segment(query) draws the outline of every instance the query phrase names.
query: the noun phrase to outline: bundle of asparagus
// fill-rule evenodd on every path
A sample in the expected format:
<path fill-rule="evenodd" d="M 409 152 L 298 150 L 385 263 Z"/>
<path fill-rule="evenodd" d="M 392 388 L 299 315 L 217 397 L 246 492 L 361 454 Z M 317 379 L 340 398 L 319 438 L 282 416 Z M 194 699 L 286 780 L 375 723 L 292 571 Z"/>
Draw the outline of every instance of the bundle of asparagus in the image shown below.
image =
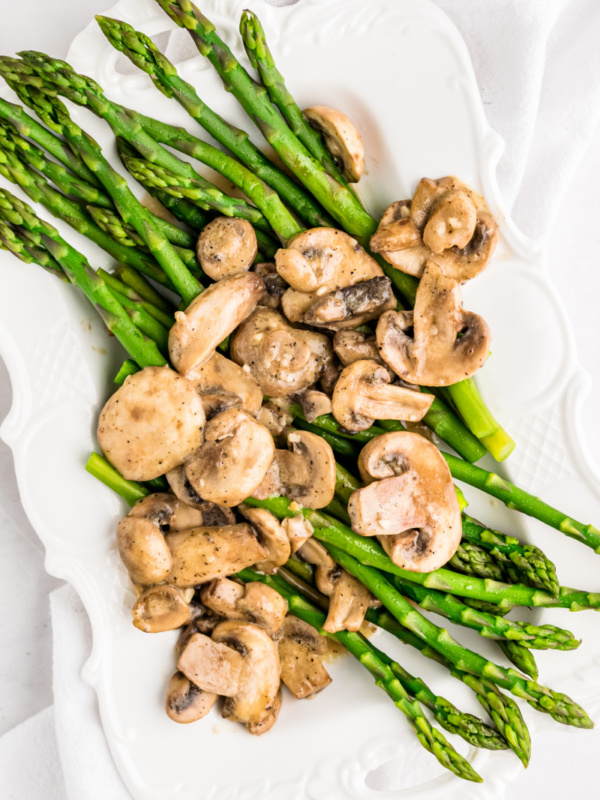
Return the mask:
<path fill-rule="evenodd" d="M 82 290 L 130 356 L 115 379 L 119 384 L 142 368 L 166 366 L 174 358 L 168 342 L 175 310 L 173 291 L 190 308 L 211 282 L 194 252 L 196 237 L 216 214 L 253 227 L 257 245 L 255 260 L 273 259 L 278 247 L 304 232 L 304 225 L 342 229 L 367 248 L 378 222 L 366 211 L 324 139 L 309 123 L 291 96 L 268 48 L 264 31 L 254 13 L 244 12 L 240 28 L 246 51 L 261 81 L 251 78 L 200 11 L 188 0 L 156 0 L 171 18 L 189 31 L 200 53 L 211 63 L 292 175 L 281 169 L 252 144 L 247 134 L 212 111 L 148 37 L 116 19 L 97 18 L 110 43 L 150 76 L 160 91 L 176 100 L 231 156 L 186 132 L 110 101 L 96 82 L 75 72 L 68 64 L 34 51 L 0 59 L 0 72 L 24 104 L 33 109 L 44 126 L 18 106 L 0 99 L 0 174 L 20 187 L 29 197 L 111 254 L 119 264 L 115 272 L 94 271 L 86 260 L 28 206 L 6 190 L 0 190 L 0 245 L 21 259 L 39 265 Z M 265 584 L 285 599 L 290 613 L 342 644 L 367 670 L 407 718 L 422 745 L 447 768 L 467 781 L 482 779 L 426 717 L 424 705 L 443 728 L 478 747 L 513 750 L 526 766 L 530 756 L 529 733 L 518 706 L 503 689 L 564 724 L 589 729 L 591 720 L 577 702 L 538 683 L 532 649 L 574 650 L 580 643 L 569 631 L 547 624 L 538 626 L 504 617 L 510 609 L 523 606 L 567 608 L 572 611 L 600 608 L 600 594 L 560 586 L 554 565 L 541 550 L 486 527 L 462 512 L 462 538 L 448 563 L 427 573 L 399 566 L 377 541 L 352 530 L 349 503 L 364 485 L 352 474 L 363 446 L 387 434 L 406 431 L 401 421 L 381 419 L 364 430 L 349 431 L 330 413 L 308 414 L 300 403 L 288 406 L 294 428 L 322 438 L 341 463 L 335 464 L 335 496 L 324 509 L 309 507 L 288 496 L 244 497 L 243 509 L 262 509 L 277 520 L 305 518 L 314 539 L 342 574 L 355 578 L 378 600 L 379 608 L 365 608 L 366 620 L 437 661 L 474 692 L 494 726 L 460 710 L 376 647 L 359 630 L 330 630 L 326 612 L 334 602 L 321 591 L 318 569 L 292 555 L 272 575 L 248 566 L 236 573 L 240 582 Z M 422 421 L 458 454 L 441 452 L 453 478 L 476 488 L 600 552 L 600 531 L 568 516 L 493 473 L 474 465 L 486 452 L 502 461 L 515 445 L 487 409 L 471 377 L 438 391 Z M 108 162 L 97 143 L 72 120 L 59 95 L 91 110 L 111 126 L 125 169 L 185 225 L 181 228 L 147 211 Z M 506 656 L 534 679 L 498 665 L 462 645 L 418 610 L 436 614 L 498 642 Z M 123 477 L 106 459 L 93 453 L 86 469 L 132 504 L 168 487 L 164 477 L 141 482 Z M 377 256 L 381 269 L 393 285 L 400 309 L 413 306 L 419 281 Z M 173 154 L 165 145 L 218 171 L 242 191 L 249 201 L 229 197 L 199 174 L 194 166 Z"/>

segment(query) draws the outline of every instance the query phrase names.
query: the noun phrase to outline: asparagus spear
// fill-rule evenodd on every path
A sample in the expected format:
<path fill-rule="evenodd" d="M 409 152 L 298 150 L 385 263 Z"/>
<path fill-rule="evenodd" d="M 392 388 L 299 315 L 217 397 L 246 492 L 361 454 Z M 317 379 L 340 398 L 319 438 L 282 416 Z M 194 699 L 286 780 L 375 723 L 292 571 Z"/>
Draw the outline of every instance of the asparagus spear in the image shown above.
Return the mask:
<path fill-rule="evenodd" d="M 133 289 L 113 274 L 106 272 L 103 268 L 98 268 L 97 273 L 105 282 L 110 289 L 129 300 L 134 302 L 158 322 L 167 332 L 172 327 L 174 320 L 172 314 L 167 313 L 142 297 Z"/>
<path fill-rule="evenodd" d="M 542 589 L 554 595 L 558 594 L 559 584 L 556 575 L 556 568 L 552 561 L 538 548 L 532 545 L 522 545 L 518 539 L 503 534 L 494 530 L 487 529 L 471 517 L 464 515 L 463 520 L 463 539 L 475 545 L 488 549 L 495 559 L 504 565 L 505 570 L 510 569 L 510 577 L 518 577 L 514 582 L 521 582 L 527 585 Z"/>
<path fill-rule="evenodd" d="M 534 655 L 530 651 L 522 642 L 512 641 L 498 641 L 498 645 L 509 661 L 515 665 L 520 670 L 531 677 L 534 681 L 538 681 L 538 670 Z"/>
<path fill-rule="evenodd" d="M 399 623 L 384 607 L 378 610 L 368 609 L 366 617 L 369 621 L 389 632 L 404 643 L 417 649 L 425 656 L 441 664 L 456 678 L 464 683 L 474 691 L 479 702 L 491 717 L 498 730 L 525 766 L 528 765 L 531 753 L 531 742 L 528 730 L 517 703 L 511 698 L 503 694 L 494 683 L 484 678 L 479 678 L 458 668 L 424 641 Z"/>
<path fill-rule="evenodd" d="M 10 252 L 22 261 L 26 263 L 35 263 L 41 266 L 49 272 L 65 282 L 70 282 L 61 266 L 46 249 L 37 246 L 22 235 L 22 230 L 17 227 L 13 228 L 7 224 L 5 220 L 0 218 L 0 248 Z"/>
<path fill-rule="evenodd" d="M 97 15 L 97 20 L 103 32 L 114 47 L 124 54 L 137 66 L 149 75 L 159 90 L 170 97 L 174 97 L 190 115 L 195 120 L 215 139 L 227 148 L 255 174 L 273 188 L 310 227 L 334 226 L 333 220 L 304 189 L 291 179 L 262 153 L 250 140 L 247 133 L 231 125 L 213 111 L 200 99 L 193 86 L 185 81 L 178 75 L 175 67 L 159 50 L 149 37 L 121 21 Z M 137 117 L 150 135 L 160 141 L 156 129 L 151 127 L 153 121 L 141 116 Z"/>
<path fill-rule="evenodd" d="M 418 701 L 411 698 L 401 682 L 396 676 L 387 662 L 392 660 L 383 660 L 380 654 L 362 634 L 343 631 L 332 634 L 323 631 L 326 615 L 310 603 L 281 578 L 261 574 L 251 569 L 245 569 L 236 575 L 245 582 L 258 581 L 264 583 L 277 591 L 288 601 L 289 612 L 316 628 L 320 633 L 338 641 L 372 674 L 378 687 L 384 690 L 406 717 L 413 728 L 421 745 L 434 755 L 442 765 L 464 779 L 480 782 L 480 778 L 469 763 L 458 753 L 439 731 L 430 725 Z"/>
<path fill-rule="evenodd" d="M 494 603 L 488 601 L 484 601 L 472 598 L 463 597 L 461 599 L 464 603 L 475 610 L 490 614 L 494 616 L 506 616 L 515 606 L 511 603 L 504 600 Z"/>
<path fill-rule="evenodd" d="M 399 622 L 420 637 L 459 668 L 490 680 L 526 701 L 538 711 L 549 714 L 558 722 L 576 727 L 591 728 L 593 724 L 583 708 L 565 695 L 525 679 L 512 669 L 504 669 L 471 650 L 463 647 L 444 630 L 428 620 L 413 607 L 410 602 L 400 595 L 381 573 L 371 567 L 362 564 L 350 555 L 327 543 L 326 548 L 338 564 L 357 578 L 380 600 Z"/>
<path fill-rule="evenodd" d="M 474 629 L 487 638 L 515 641 L 526 648 L 568 650 L 576 649 L 581 643 L 571 632 L 549 625 L 535 626 L 525 622 L 509 620 L 474 610 L 465 605 L 460 599 L 450 594 L 426 588 L 395 576 L 393 583 L 399 591 L 417 603 L 425 610 L 434 612 L 460 625 Z"/>
<path fill-rule="evenodd" d="M 121 239 L 131 247 L 128 237 L 133 239 L 134 246 L 144 245 L 142 241 L 135 233 L 131 227 L 126 225 L 114 211 L 111 204 L 111 208 L 88 205 L 88 210 L 97 223 L 110 229 L 115 238 Z M 165 236 L 173 245 L 190 250 L 195 248 L 197 237 L 160 217 L 153 215 L 155 223 Z"/>
<path fill-rule="evenodd" d="M 96 308 L 103 319 L 110 332 L 114 334 L 140 366 L 167 364 L 155 343 L 143 336 L 101 278 L 91 269 L 84 256 L 67 243 L 53 226 L 37 217 L 30 206 L 20 200 L 4 189 L 0 189 L 0 217 L 14 229 L 16 225 L 39 237 L 42 244 L 61 267 L 71 282 L 81 290 Z"/>
<path fill-rule="evenodd" d="M 496 581 L 502 581 L 506 580 L 506 576 L 501 566 L 488 550 L 462 540 L 457 550 L 448 563 L 449 567 L 467 575 L 471 575 L 483 578 L 489 578 Z"/>

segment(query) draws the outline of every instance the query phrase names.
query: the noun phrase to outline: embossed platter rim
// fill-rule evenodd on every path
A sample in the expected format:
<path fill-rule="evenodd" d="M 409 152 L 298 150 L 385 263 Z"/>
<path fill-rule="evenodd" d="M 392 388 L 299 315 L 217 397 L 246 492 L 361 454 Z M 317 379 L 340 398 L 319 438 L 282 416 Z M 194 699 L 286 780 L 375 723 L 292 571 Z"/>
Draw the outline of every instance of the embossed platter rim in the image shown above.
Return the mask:
<path fill-rule="evenodd" d="M 499 797 L 520 768 L 511 754 L 473 753 L 474 763 L 487 780 L 483 787 L 470 787 L 437 770 L 437 763 L 417 747 L 401 716 L 348 659 L 331 667 L 335 678 L 332 688 L 308 705 L 287 703 L 276 733 L 255 741 L 214 717 L 195 727 L 174 730 L 163 718 L 159 694 L 173 662 L 164 657 L 174 637 L 144 637 L 131 627 L 127 617 L 131 596 L 109 534 L 122 505 L 80 470 L 87 451 L 93 448 L 94 415 L 106 395 L 118 356 L 118 347 L 103 355 L 106 337 L 81 298 L 35 268 L 27 269 L 2 253 L 1 285 L 32 299 L 33 331 L 0 296 L 0 348 L 8 364 L 16 398 L 1 433 L 14 449 L 19 484 L 26 510 L 48 551 L 47 569 L 71 582 L 80 593 L 93 623 L 94 649 L 84 674 L 98 693 L 102 718 L 113 756 L 133 796 L 149 800 L 171 794 L 183 798 L 325 798 L 472 797 Z M 274 9 L 257 0 L 248 4 L 260 13 L 290 83 L 301 102 L 333 102 L 334 95 L 364 131 L 370 163 L 362 194 L 376 212 L 411 188 L 418 176 L 456 172 L 483 191 L 501 220 L 504 241 L 491 271 L 466 291 L 467 305 L 491 317 L 495 334 L 494 357 L 480 378 L 485 394 L 508 427 L 518 431 L 518 449 L 507 465 L 508 474 L 520 473 L 526 487 L 550 497 L 560 483 L 561 504 L 592 518 L 600 516 L 597 494 L 579 488 L 585 471 L 598 478 L 576 425 L 585 379 L 576 362 L 571 330 L 554 287 L 548 283 L 539 246 L 522 236 L 503 212 L 494 172 L 502 144 L 487 124 L 464 43 L 442 12 L 433 3 L 344 0 L 303 0 L 295 6 Z M 396 111 L 381 108 L 381 93 L 364 91 L 382 65 L 395 65 L 390 43 L 401 45 L 404 58 L 425 44 L 435 45 L 435 58 L 424 66 L 421 86 L 452 99 L 444 108 L 456 123 L 458 135 L 436 150 L 425 108 L 402 132 Z M 194 127 L 179 107 L 158 95 L 144 75 L 114 73 L 117 60 L 92 23 L 74 42 L 68 58 L 76 67 L 98 79 L 109 95 L 150 113 Z M 542 357 L 547 374 L 532 373 L 529 359 L 519 356 L 516 392 L 498 391 L 514 368 L 516 334 L 534 335 L 517 313 L 510 326 L 491 301 L 506 300 L 508 280 L 515 294 L 541 306 L 540 318 L 560 348 L 562 363 L 571 367 L 557 382 L 555 361 Z M 599 671 L 600 652 L 553 656 L 546 678 L 596 708 L 600 699 L 588 688 Z M 201 746 L 205 761 L 218 759 L 226 741 L 255 772 L 248 782 L 226 775 L 216 782 L 207 763 L 202 771 L 210 786 L 197 786 L 195 769 L 185 771 L 175 749 L 189 754 Z M 210 103 L 243 126 L 245 119 L 198 57 L 181 63 L 181 73 L 199 86 Z M 126 19 L 152 35 L 173 27 L 152 1 L 124 0 L 107 13 Z M 405 770 L 417 765 L 405 789 L 376 792 L 364 785 L 367 773 L 398 754 Z M 233 44 L 243 0 L 208 0 L 201 5 Z M 583 554 L 580 547 L 528 522 L 521 531 L 557 555 Z M 144 745 L 148 736 L 168 736 L 166 766 L 150 774 L 144 770 Z M 420 658 L 415 668 L 440 691 L 466 707 L 470 699 Z M 516 520 L 483 500 L 472 501 L 487 523 L 515 531 Z M 68 519 L 48 496 L 66 485 L 77 486 L 79 505 Z M 74 115 L 101 143 L 111 141 L 104 126 L 84 111 Z M 359 25 L 363 58 L 352 61 L 376 66 L 368 72 L 342 59 L 355 42 Z M 299 770 L 284 755 L 303 745 L 308 764 Z M 261 778 L 260 761 L 281 762 L 268 779 Z M 151 658 L 157 666 L 141 677 L 130 668 L 132 662 L 146 665 Z M 544 716 L 527 714 L 533 730 L 548 729 Z M 389 130 L 394 132 L 394 145 L 411 154 L 409 165 L 390 147 Z M 89 254 L 90 244 L 63 228 L 70 241 Z M 396 652 L 409 669 L 411 655 L 386 641 L 385 649 Z M 358 734 L 351 743 L 330 741 L 346 729 Z M 94 523 L 81 535 L 82 510 Z M 327 57 L 327 76 L 314 63 Z M 533 411 L 542 424 L 538 431 L 528 417 Z M 107 258 L 97 255 L 93 264 L 106 265 Z M 459 638 L 467 644 L 475 642 L 461 631 Z M 60 355 L 72 354 L 68 368 Z M 301 49 L 302 70 L 294 60 Z"/>

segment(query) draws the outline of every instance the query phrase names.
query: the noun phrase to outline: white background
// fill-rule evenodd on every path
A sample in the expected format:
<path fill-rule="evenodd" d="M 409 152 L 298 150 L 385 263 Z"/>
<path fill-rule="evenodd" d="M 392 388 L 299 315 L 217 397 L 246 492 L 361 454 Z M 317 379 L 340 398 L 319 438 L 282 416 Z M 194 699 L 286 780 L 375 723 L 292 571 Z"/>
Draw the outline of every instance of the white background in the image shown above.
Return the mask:
<path fill-rule="evenodd" d="M 0 441 L 0 735 L 52 703 L 51 680 L 51 635 L 48 595 L 60 583 L 45 573 L 43 549 L 24 514 L 19 500 L 10 450 Z M 586 400 L 584 420 L 593 452 L 600 453 L 600 426 L 598 422 L 596 394 L 600 380 L 600 185 L 600 132 L 598 130 L 569 187 L 548 244 L 549 269 L 563 296 L 575 330 L 581 361 L 594 379 L 594 390 Z M 597 797 L 599 793 L 597 777 L 600 731 L 576 737 L 577 746 L 557 725 L 556 733 L 535 740 L 531 766 L 509 790 L 510 800 L 523 800 L 540 797 L 553 800 L 576 793 L 585 798 Z M 63 58 L 72 39 L 103 6 L 96 0 L 31 0 L 26 4 L 10 0 L 0 2 L 0 53 L 11 54 L 21 49 L 40 49 Z M 0 359 L 0 421 L 9 413 L 11 390 L 6 369 Z M 490 121 L 494 124 L 494 94 L 478 74 Z M 484 7 L 473 0 L 473 12 L 485 13 Z M 570 147 L 570 132 L 565 128 L 564 147 Z M 26 314 L 28 298 L 15 298 L 21 303 Z M 17 797 L 6 800 L 34 800 Z"/>

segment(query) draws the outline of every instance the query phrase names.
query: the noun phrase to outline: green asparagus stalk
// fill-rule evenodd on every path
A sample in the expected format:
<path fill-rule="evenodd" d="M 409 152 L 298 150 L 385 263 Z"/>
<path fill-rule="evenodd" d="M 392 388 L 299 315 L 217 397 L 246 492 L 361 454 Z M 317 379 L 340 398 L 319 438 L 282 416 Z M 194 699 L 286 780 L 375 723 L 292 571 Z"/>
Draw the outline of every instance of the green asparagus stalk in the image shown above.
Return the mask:
<path fill-rule="evenodd" d="M 143 241 L 131 227 L 125 224 L 112 208 L 100 207 L 93 205 L 88 205 L 87 210 L 98 225 L 108 232 L 115 238 L 128 246 L 144 246 Z M 196 244 L 197 237 L 168 222 L 153 214 L 155 224 L 172 244 L 183 249 L 193 250 Z"/>
<path fill-rule="evenodd" d="M 106 272 L 103 268 L 98 268 L 97 273 L 104 281 L 111 290 L 137 304 L 148 314 L 161 324 L 164 329 L 168 330 L 172 327 L 174 320 L 173 315 L 165 312 L 142 297 L 133 289 L 113 274 Z"/>
<path fill-rule="evenodd" d="M 17 227 L 14 229 L 2 219 L 0 219 L 0 248 L 10 252 L 22 261 L 26 263 L 35 263 L 41 266 L 49 272 L 65 282 L 70 282 L 61 266 L 46 249 L 38 246 L 30 241 L 22 235 L 22 230 Z"/>
<path fill-rule="evenodd" d="M 357 578 L 380 600 L 399 622 L 425 641 L 460 669 L 490 680 L 526 701 L 538 711 L 549 714 L 560 723 L 582 728 L 590 728 L 594 725 L 582 707 L 565 695 L 525 679 L 512 669 L 504 669 L 471 650 L 463 647 L 445 630 L 437 626 L 422 615 L 405 598 L 400 595 L 381 573 L 371 567 L 364 565 L 348 554 L 327 543 L 326 548 L 338 564 Z"/>
<path fill-rule="evenodd" d="M 142 274 L 131 268 L 126 266 L 120 266 L 116 269 L 115 274 L 121 281 L 132 289 L 147 302 L 167 313 L 172 314 L 175 307 L 147 281 Z"/>
<path fill-rule="evenodd" d="M 542 589 L 554 595 L 558 595 L 559 585 L 557 578 L 555 565 L 540 549 L 532 545 L 522 545 L 518 539 L 508 536 L 497 531 L 488 529 L 469 516 L 463 516 L 463 539 L 474 545 L 485 548 L 493 555 L 496 560 L 504 565 L 505 572 L 509 567 L 511 571 L 511 582 L 522 582 L 527 585 Z M 512 581 L 512 577 L 519 579 Z"/>
<path fill-rule="evenodd" d="M 245 569 L 236 575 L 245 582 L 259 581 L 276 590 L 287 600 L 289 612 L 316 628 L 320 633 L 338 641 L 368 670 L 375 679 L 377 686 L 385 691 L 400 711 L 404 714 L 414 730 L 421 745 L 435 756 L 443 766 L 464 779 L 479 782 L 480 778 L 469 763 L 458 753 L 439 731 L 431 726 L 418 701 L 412 699 L 389 665 L 391 661 L 387 657 L 383 661 L 379 651 L 375 650 L 366 638 L 360 634 L 343 631 L 332 634 L 323 631 L 326 615 L 299 594 L 281 578 L 261 574 L 251 569 Z"/>
<path fill-rule="evenodd" d="M 168 330 L 148 313 L 141 303 L 131 300 L 126 296 L 121 294 L 110 287 L 107 287 L 109 291 L 126 312 L 134 324 L 143 334 L 156 343 L 159 350 L 167 359 L 168 356 Z"/>
<path fill-rule="evenodd" d="M 396 577 L 392 581 L 399 591 L 418 604 L 422 609 L 436 613 L 460 625 L 474 629 L 484 637 L 494 639 L 503 639 L 517 642 L 525 648 L 542 649 L 574 650 L 582 643 L 569 631 L 550 625 L 535 626 L 529 623 L 510 620 L 476 611 L 466 605 L 458 598 L 452 595 L 423 587 Z"/>
<path fill-rule="evenodd" d="M 516 702 L 502 693 L 494 683 L 484 678 L 479 678 L 454 666 L 451 662 L 435 650 L 422 639 L 400 624 L 384 607 L 378 610 L 368 609 L 366 617 L 369 621 L 387 631 L 404 643 L 417 649 L 425 656 L 439 663 L 451 672 L 453 677 L 461 681 L 475 692 L 477 699 L 490 716 L 500 733 L 525 766 L 528 765 L 531 753 L 531 742 L 528 729 Z"/>
<path fill-rule="evenodd" d="M 39 219 L 30 207 L 7 191 L 0 189 L 0 217 L 13 227 L 18 226 L 40 237 L 41 241 L 50 254 L 60 265 L 70 281 L 82 291 L 99 312 L 110 332 L 114 334 L 135 361 L 141 366 L 167 364 L 155 343 L 143 336 L 103 281 L 91 268 L 84 257 L 64 240 L 53 226 Z"/>
<path fill-rule="evenodd" d="M 462 541 L 457 550 L 448 563 L 449 567 L 466 575 L 471 575 L 483 578 L 489 578 L 496 581 L 506 581 L 506 576 L 502 567 L 492 555 L 489 551 L 474 544 L 468 542 Z"/>
<path fill-rule="evenodd" d="M 500 617 L 505 616 L 515 607 L 513 603 L 503 600 L 495 603 L 462 596 L 461 599 L 466 605 L 478 611 Z"/>
<path fill-rule="evenodd" d="M 120 387 L 125 381 L 127 377 L 134 374 L 139 371 L 138 365 L 131 359 L 126 359 L 123 363 L 118 372 L 112 381 Z"/>
<path fill-rule="evenodd" d="M 125 479 L 120 474 L 110 463 L 100 455 L 92 452 L 85 466 L 86 471 L 92 475 L 125 499 L 128 504 L 132 506 L 138 501 L 149 494 L 150 490 L 141 483 Z"/>
<path fill-rule="evenodd" d="M 507 658 L 512 663 L 521 671 L 532 678 L 534 681 L 538 681 L 538 670 L 534 655 L 530 651 L 522 642 L 512 641 L 498 641 L 498 645 Z"/>

